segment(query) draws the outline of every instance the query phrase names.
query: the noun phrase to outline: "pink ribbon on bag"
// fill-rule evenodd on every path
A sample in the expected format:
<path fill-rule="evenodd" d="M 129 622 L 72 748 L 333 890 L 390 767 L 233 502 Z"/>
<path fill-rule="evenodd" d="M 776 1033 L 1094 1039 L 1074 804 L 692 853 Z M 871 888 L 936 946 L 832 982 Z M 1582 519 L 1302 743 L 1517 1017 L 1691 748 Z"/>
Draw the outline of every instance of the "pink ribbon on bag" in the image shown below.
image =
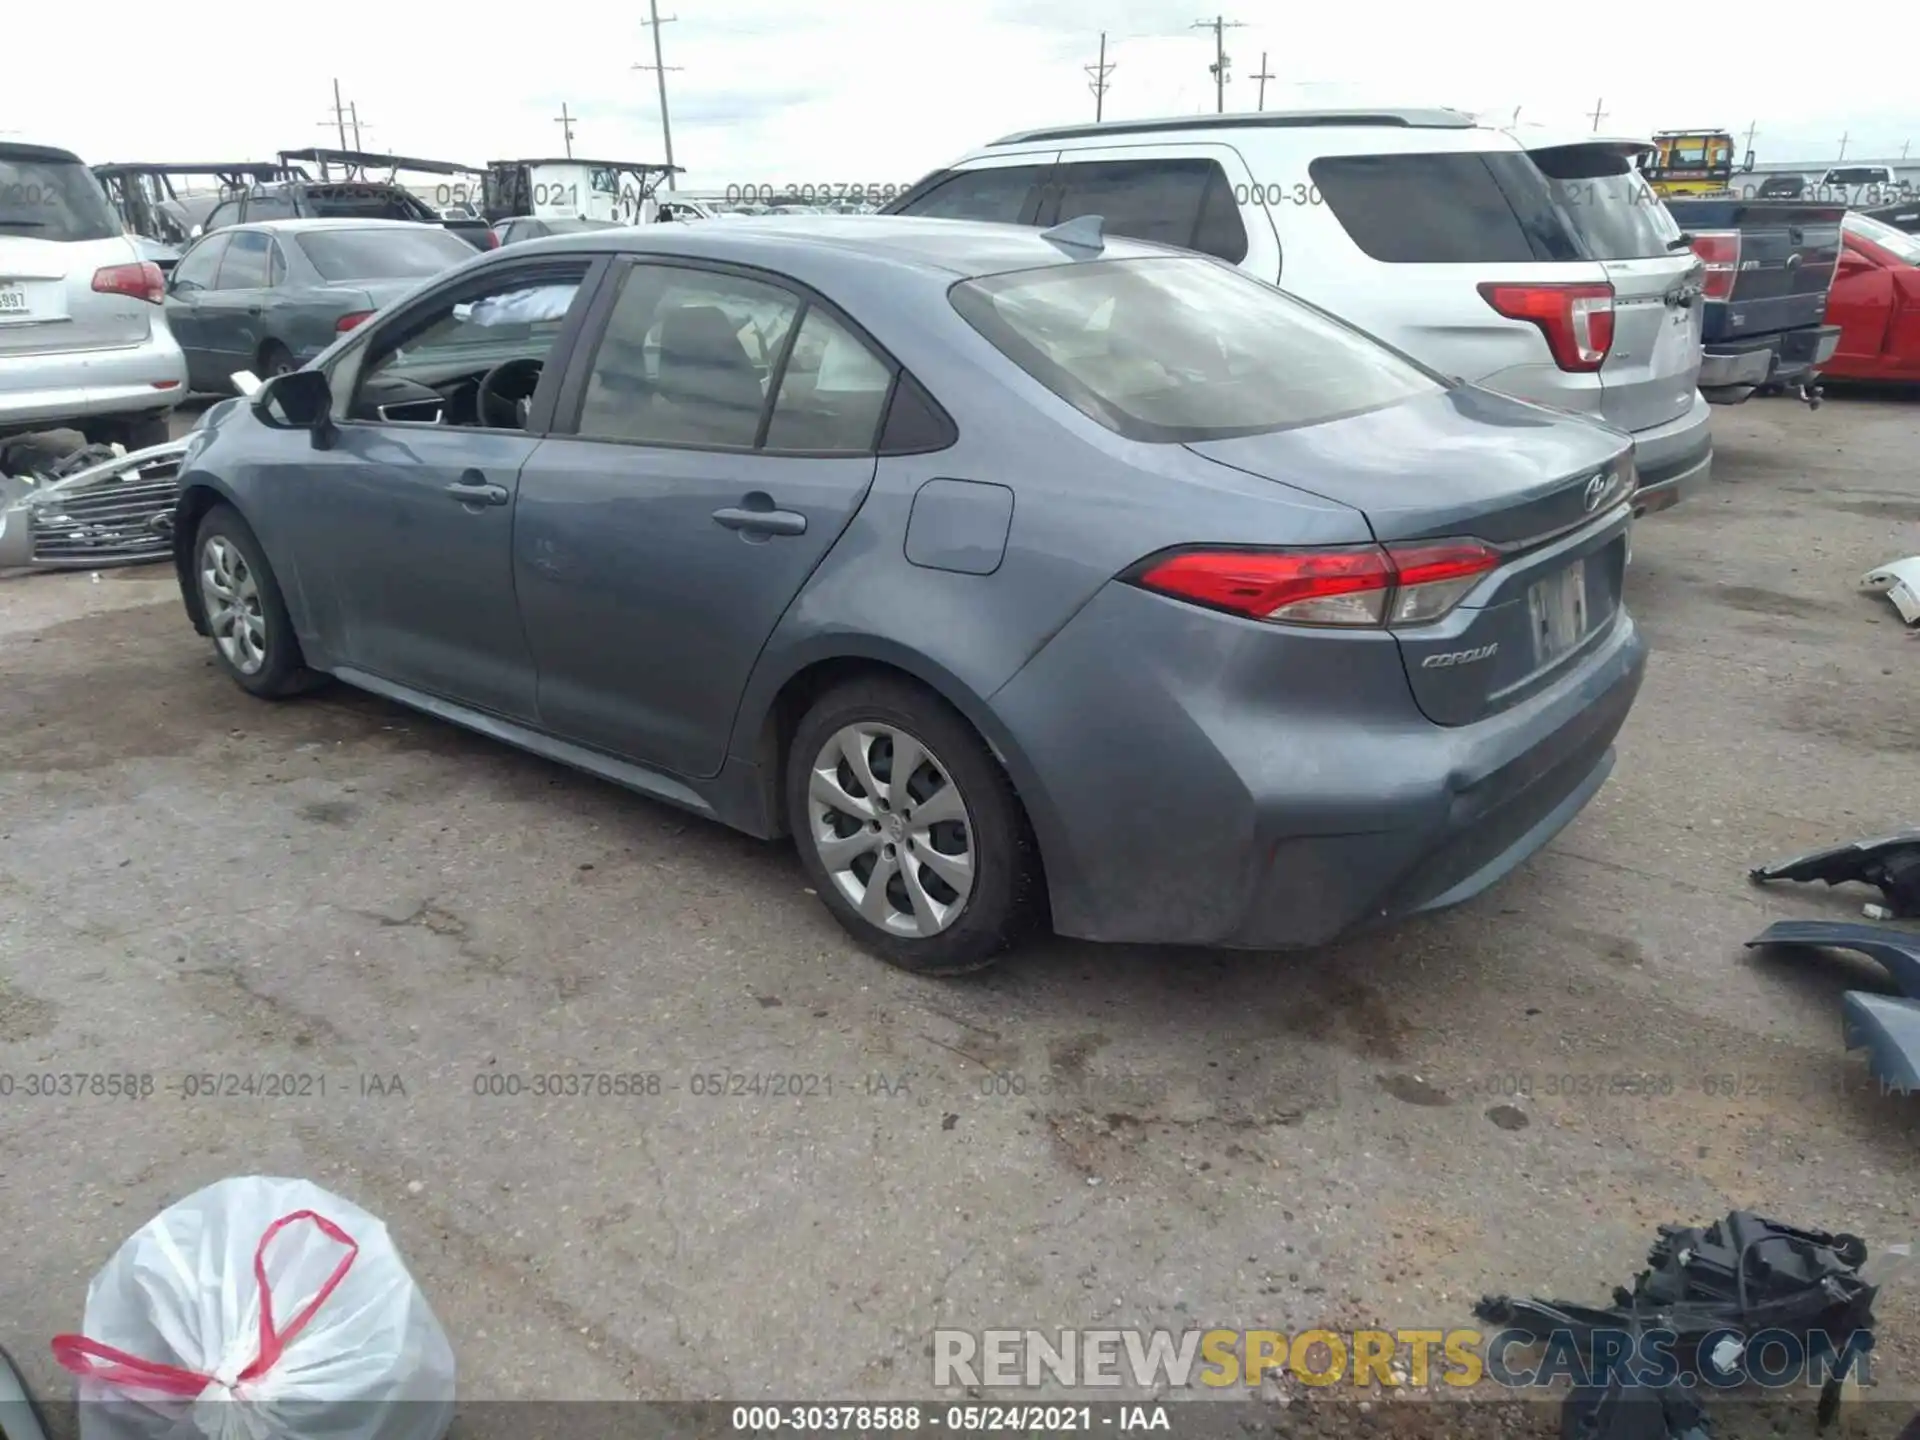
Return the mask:
<path fill-rule="evenodd" d="M 359 1253 L 359 1245 L 341 1227 L 310 1209 L 287 1214 L 271 1224 L 260 1239 L 254 1256 L 254 1272 L 260 1295 L 260 1344 L 255 1358 L 235 1378 L 235 1384 L 259 1379 L 279 1361 L 289 1343 L 301 1333 L 316 1311 L 341 1283 Z M 347 1252 L 311 1301 L 282 1330 L 275 1327 L 271 1292 L 265 1269 L 266 1248 L 281 1230 L 300 1220 L 312 1221 L 328 1238 L 347 1248 Z M 180 1396 L 196 1396 L 219 1380 L 216 1376 L 142 1358 L 78 1334 L 62 1334 L 50 1341 L 55 1361 L 75 1375 L 130 1389 L 153 1390 Z"/>

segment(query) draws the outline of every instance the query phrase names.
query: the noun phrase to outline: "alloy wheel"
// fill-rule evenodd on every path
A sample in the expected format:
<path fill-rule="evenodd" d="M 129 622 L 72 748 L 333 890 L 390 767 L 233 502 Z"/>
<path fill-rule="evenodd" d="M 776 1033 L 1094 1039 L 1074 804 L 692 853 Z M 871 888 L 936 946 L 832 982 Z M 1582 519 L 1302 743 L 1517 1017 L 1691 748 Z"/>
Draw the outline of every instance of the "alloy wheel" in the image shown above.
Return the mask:
<path fill-rule="evenodd" d="M 977 875 L 974 826 L 965 801 L 946 766 L 920 740 L 896 726 L 871 721 L 842 727 L 826 741 L 813 762 L 808 791 L 809 837 L 832 882 L 865 920 L 890 934 L 928 938 L 949 929 L 963 914 Z"/>
<path fill-rule="evenodd" d="M 209 630 L 225 659 L 242 675 L 258 674 L 267 661 L 266 623 L 257 579 L 241 550 L 227 537 L 215 534 L 206 539 L 199 568 L 201 596 Z"/>

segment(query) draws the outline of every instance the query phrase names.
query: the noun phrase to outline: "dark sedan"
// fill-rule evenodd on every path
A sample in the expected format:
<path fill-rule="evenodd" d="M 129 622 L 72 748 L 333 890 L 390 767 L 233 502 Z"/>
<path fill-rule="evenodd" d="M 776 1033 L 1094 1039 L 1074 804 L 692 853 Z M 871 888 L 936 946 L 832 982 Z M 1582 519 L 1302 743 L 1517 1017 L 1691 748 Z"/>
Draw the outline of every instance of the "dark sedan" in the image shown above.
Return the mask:
<path fill-rule="evenodd" d="M 473 247 L 440 227 L 393 221 L 306 219 L 239 225 L 221 229 L 198 240 L 172 267 L 164 305 L 169 326 L 187 358 L 190 388 L 199 391 L 229 392 L 232 372 L 246 368 L 263 377 L 295 370 L 383 305 L 415 288 L 421 281 L 475 257 Z"/>
<path fill-rule="evenodd" d="M 758 835 L 795 837 L 810 887 L 858 940 L 902 967 L 949 974 L 986 963 L 1030 921 L 1082 938 L 1279 948 L 1463 901 L 1498 881 L 1569 822 L 1606 780 L 1646 653 L 1620 597 L 1636 477 L 1625 435 L 1438 376 L 1276 289 L 1204 255 L 1099 235 L 1094 216 L 1053 231 L 927 218 L 809 217 L 617 229 L 499 249 L 388 308 L 306 368 L 212 409 L 186 449 L 173 533 L 184 604 L 226 675 L 255 696 L 288 697 L 326 674 Z"/>

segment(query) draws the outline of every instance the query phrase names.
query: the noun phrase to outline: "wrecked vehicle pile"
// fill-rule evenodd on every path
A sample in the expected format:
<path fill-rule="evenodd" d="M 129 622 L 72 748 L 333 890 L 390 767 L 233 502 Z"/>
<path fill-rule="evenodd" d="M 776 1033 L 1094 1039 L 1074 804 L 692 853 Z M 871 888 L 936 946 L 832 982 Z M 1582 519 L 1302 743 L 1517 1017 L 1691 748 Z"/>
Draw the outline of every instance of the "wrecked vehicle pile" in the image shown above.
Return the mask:
<path fill-rule="evenodd" d="M 16 437 L 0 444 L 0 568 L 71 569 L 152 563 L 171 557 L 172 514 L 178 498 L 178 469 L 187 441 L 177 440 L 131 452 L 119 445 L 89 445 L 74 431 L 52 431 Z"/>

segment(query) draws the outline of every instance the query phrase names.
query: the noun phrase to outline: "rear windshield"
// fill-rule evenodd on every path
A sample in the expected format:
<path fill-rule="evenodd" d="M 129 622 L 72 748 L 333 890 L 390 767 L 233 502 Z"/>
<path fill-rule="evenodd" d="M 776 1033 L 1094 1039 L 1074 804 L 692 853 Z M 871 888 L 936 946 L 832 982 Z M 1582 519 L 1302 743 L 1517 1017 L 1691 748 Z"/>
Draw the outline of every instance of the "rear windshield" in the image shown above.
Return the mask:
<path fill-rule="evenodd" d="M 408 192 L 393 186 L 375 185 L 322 185 L 307 187 L 305 191 L 306 208 L 312 215 L 396 219 L 415 221 L 431 221 L 439 218 L 422 202 Z"/>
<path fill-rule="evenodd" d="M 1571 145 L 1530 151 L 1530 158 L 1544 174 L 1590 257 L 1600 261 L 1657 258 L 1674 254 L 1671 244 L 1682 233 L 1660 199 L 1634 167 L 1628 154 L 1599 145 Z"/>
<path fill-rule="evenodd" d="M 80 162 L 12 157 L 0 150 L 0 234 L 67 242 L 107 239 L 125 232 L 95 175 Z"/>
<path fill-rule="evenodd" d="M 329 281 L 405 279 L 431 276 L 473 257 L 476 252 L 463 240 L 447 231 L 369 228 L 365 230 L 330 230 L 298 235 L 295 241 L 319 274 Z"/>
<path fill-rule="evenodd" d="M 1371 338 L 1237 270 L 1207 258 L 1165 258 L 1077 263 L 984 277 L 955 285 L 950 298 L 961 315 L 1011 361 L 1089 417 L 1129 439 L 1166 443 L 1196 442 L 1308 425 L 1380 407 L 1445 388 L 1434 376 Z"/>

